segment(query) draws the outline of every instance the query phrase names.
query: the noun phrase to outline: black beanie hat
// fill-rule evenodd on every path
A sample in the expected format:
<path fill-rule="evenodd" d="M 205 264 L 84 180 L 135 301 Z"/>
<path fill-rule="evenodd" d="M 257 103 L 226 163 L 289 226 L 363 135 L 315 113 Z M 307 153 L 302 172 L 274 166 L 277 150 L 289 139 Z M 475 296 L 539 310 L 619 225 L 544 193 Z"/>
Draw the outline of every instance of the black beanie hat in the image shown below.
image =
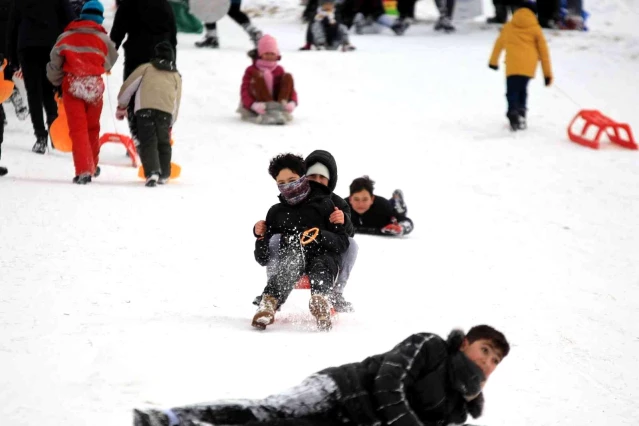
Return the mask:
<path fill-rule="evenodd" d="M 173 62 L 175 59 L 175 55 L 172 45 L 167 41 L 162 41 L 155 46 L 154 50 L 155 58 L 162 59 Z"/>

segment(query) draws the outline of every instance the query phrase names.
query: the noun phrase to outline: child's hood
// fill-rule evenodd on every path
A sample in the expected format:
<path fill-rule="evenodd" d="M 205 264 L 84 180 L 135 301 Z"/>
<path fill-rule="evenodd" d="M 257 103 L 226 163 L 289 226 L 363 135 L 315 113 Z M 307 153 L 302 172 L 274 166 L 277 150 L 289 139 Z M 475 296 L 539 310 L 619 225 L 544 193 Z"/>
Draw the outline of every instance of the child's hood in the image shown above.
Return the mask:
<path fill-rule="evenodd" d="M 81 20 L 77 19 L 79 20 L 75 20 L 68 24 L 64 31 L 74 31 L 80 29 L 86 29 L 88 28 L 107 34 L 106 29 L 101 25 L 93 21 L 89 20 Z"/>
<path fill-rule="evenodd" d="M 520 8 L 514 13 L 511 21 L 513 26 L 524 29 L 535 26 L 538 26 L 539 24 L 535 14 L 530 9 L 526 8 Z"/>

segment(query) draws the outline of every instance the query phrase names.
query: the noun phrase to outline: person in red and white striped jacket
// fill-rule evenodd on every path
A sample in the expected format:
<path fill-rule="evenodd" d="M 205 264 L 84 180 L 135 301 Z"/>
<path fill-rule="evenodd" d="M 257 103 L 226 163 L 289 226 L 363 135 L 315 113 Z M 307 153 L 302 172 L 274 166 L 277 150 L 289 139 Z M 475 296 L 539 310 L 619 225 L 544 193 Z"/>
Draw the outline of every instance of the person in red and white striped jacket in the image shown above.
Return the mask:
<path fill-rule="evenodd" d="M 102 111 L 104 86 L 102 75 L 112 68 L 118 57 L 115 46 L 102 26 L 104 9 L 100 1 L 92 0 L 84 4 L 79 19 L 70 23 L 59 37 L 50 55 L 51 60 L 47 65 L 47 77 L 54 86 L 61 87 L 62 98 L 68 119 L 69 131 L 73 146 L 73 156 L 76 174 L 72 182 L 82 184 L 91 183 L 91 178 L 100 174 L 98 165 L 99 155 L 100 116 Z"/>

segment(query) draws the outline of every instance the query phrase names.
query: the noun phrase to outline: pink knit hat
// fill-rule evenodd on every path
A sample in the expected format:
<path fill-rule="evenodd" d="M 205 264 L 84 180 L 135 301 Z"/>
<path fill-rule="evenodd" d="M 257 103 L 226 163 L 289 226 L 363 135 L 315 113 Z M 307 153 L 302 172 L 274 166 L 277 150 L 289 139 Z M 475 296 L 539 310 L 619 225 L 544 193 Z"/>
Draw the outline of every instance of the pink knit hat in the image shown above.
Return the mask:
<path fill-rule="evenodd" d="M 278 48 L 277 42 L 275 38 L 269 35 L 263 35 L 258 42 L 258 56 L 262 56 L 265 53 L 274 53 L 280 57 L 280 52 Z"/>

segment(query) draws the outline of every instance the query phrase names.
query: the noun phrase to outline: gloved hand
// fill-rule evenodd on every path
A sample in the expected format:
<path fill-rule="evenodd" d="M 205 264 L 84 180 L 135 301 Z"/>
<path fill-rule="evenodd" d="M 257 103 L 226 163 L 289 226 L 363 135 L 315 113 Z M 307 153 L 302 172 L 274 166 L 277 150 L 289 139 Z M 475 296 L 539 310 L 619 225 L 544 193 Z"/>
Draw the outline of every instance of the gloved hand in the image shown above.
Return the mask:
<path fill-rule="evenodd" d="M 499 69 L 498 66 L 490 64 L 489 63 L 489 68 L 494 70 L 497 71 Z"/>
<path fill-rule="evenodd" d="M 553 78 L 551 77 L 545 77 L 545 86 L 550 86 L 552 84 Z"/>
<path fill-rule="evenodd" d="M 404 230 L 403 229 L 401 225 L 399 225 L 395 220 L 394 222 L 387 225 L 381 229 L 382 234 L 388 235 L 399 236 L 403 235 Z"/>
<path fill-rule="evenodd" d="M 116 119 L 118 120 L 122 120 L 127 117 L 128 113 L 127 112 L 126 106 L 125 108 L 118 107 L 116 111 Z"/>
<path fill-rule="evenodd" d="M 295 109 L 296 108 L 296 104 L 294 101 L 290 101 L 284 106 L 285 110 L 289 113 L 292 113 Z"/>
<path fill-rule="evenodd" d="M 265 114 L 266 110 L 266 104 L 263 102 L 255 102 L 251 105 L 251 109 L 258 114 L 261 115 Z"/>

